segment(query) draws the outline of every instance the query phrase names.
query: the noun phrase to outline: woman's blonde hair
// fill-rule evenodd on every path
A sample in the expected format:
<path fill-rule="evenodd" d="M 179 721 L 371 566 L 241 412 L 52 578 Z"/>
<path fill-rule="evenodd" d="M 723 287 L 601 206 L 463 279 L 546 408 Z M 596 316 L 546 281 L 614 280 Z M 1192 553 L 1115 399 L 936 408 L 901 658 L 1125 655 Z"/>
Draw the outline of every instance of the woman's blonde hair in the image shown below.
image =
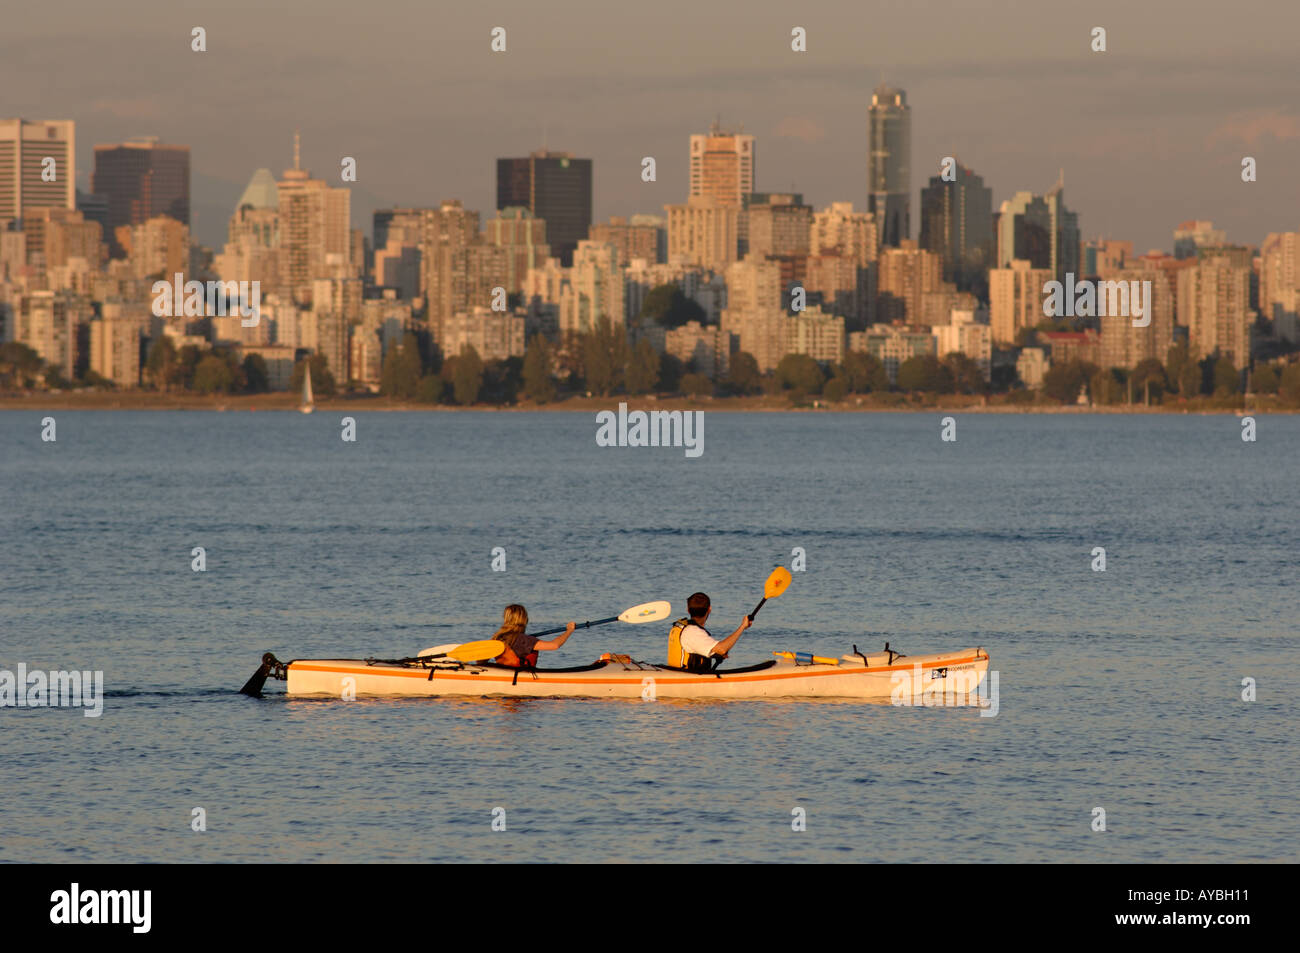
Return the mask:
<path fill-rule="evenodd" d="M 517 634 L 523 634 L 528 623 L 528 615 L 524 606 L 517 604 L 511 604 L 505 607 L 502 625 L 492 638 L 498 640 Z"/>

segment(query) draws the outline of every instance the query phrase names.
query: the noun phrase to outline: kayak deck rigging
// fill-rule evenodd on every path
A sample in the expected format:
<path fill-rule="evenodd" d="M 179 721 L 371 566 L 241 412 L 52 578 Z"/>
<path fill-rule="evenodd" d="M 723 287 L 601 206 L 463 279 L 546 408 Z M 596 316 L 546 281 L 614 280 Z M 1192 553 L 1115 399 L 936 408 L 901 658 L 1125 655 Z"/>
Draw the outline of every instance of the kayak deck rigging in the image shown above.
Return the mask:
<path fill-rule="evenodd" d="M 988 670 L 989 655 L 981 648 L 907 657 L 892 649 L 870 655 L 854 649 L 854 653 L 835 658 L 798 653 L 775 653 L 780 657 L 745 666 L 696 672 L 612 654 L 584 665 L 551 668 L 506 666 L 495 662 L 465 661 L 447 657 L 421 656 L 392 659 L 294 659 L 284 663 L 268 652 L 261 667 L 242 691 L 257 696 L 266 677 L 286 681 L 289 695 L 326 695 L 335 697 L 457 695 L 463 696 L 518 695 L 539 697 L 718 698 L 832 697 L 864 699 L 895 699 L 939 692 L 973 695 Z"/>

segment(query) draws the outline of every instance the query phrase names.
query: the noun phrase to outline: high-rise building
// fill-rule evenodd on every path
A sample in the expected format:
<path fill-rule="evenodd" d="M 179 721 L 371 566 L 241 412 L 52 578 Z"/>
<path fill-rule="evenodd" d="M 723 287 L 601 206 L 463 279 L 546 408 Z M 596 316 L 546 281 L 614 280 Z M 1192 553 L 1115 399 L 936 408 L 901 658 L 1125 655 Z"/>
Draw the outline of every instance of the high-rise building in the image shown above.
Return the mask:
<path fill-rule="evenodd" d="M 89 300 L 82 296 L 66 291 L 37 290 L 20 296 L 13 309 L 14 339 L 26 345 L 36 352 L 47 365 L 69 379 L 74 377 L 78 355 L 78 328 L 89 321 L 94 313 Z"/>
<path fill-rule="evenodd" d="M 94 149 L 94 168 L 91 179 L 92 193 L 107 200 L 106 239 L 110 242 L 111 254 L 116 258 L 125 257 L 115 231 L 120 227 L 141 224 L 156 216 L 165 215 L 187 226 L 190 222 L 190 148 L 186 146 L 160 144 L 156 137 L 147 137 L 120 144 L 96 145 Z"/>
<path fill-rule="evenodd" d="M 282 293 L 282 258 L 280 208 L 278 185 L 268 169 L 258 169 L 237 202 L 228 226 L 228 239 L 222 253 L 214 258 L 214 271 L 224 281 L 258 281 L 263 300 L 270 295 Z"/>
<path fill-rule="evenodd" d="M 509 293 L 521 292 L 527 271 L 543 264 L 550 255 L 550 247 L 547 240 L 545 221 L 535 216 L 526 207 L 513 207 L 499 210 L 496 216 L 484 223 L 483 240 L 489 246 L 503 249 L 505 254 L 505 287 Z M 601 226 L 592 226 L 593 233 Z"/>
<path fill-rule="evenodd" d="M 716 119 L 711 125 L 709 133 L 690 135 L 690 197 L 714 198 L 721 206 L 741 208 L 745 197 L 754 191 L 755 171 L 755 136 L 743 134 L 743 129 L 727 130 Z"/>
<path fill-rule="evenodd" d="M 72 120 L 32 121 L 17 119 L 0 119 L 0 223 L 8 219 L 21 220 L 34 209 L 51 207 L 72 210 L 76 209 L 75 124 Z"/>
<path fill-rule="evenodd" d="M 874 90 L 869 111 L 868 209 L 876 218 L 881 244 L 896 247 L 910 236 L 910 191 L 911 115 L 904 91 L 883 84 Z"/>
<path fill-rule="evenodd" d="M 476 307 L 467 312 L 459 312 L 445 323 L 444 330 L 443 353 L 449 356 L 459 355 L 466 347 L 472 347 L 483 362 L 506 360 L 512 357 L 523 357 L 525 350 L 525 319 L 522 314 L 494 311 L 486 307 Z"/>
<path fill-rule="evenodd" d="M 745 259 L 733 263 L 726 268 L 725 275 L 727 294 L 727 310 L 735 314 L 764 312 L 781 306 L 783 290 L 780 264 L 752 251 Z"/>
<path fill-rule="evenodd" d="M 349 277 L 353 274 L 352 241 L 350 226 L 350 191 L 345 188 L 332 188 L 324 180 L 311 179 L 309 171 L 300 168 L 298 140 L 295 134 L 294 167 L 284 172 L 277 189 L 281 251 L 281 271 L 283 284 L 296 303 L 309 306 L 313 279 L 330 277 Z"/>
<path fill-rule="evenodd" d="M 592 220 L 593 160 L 577 158 L 566 152 L 552 152 L 545 149 L 532 152 L 528 158 L 505 158 L 497 160 L 497 211 L 516 206 L 525 207 L 545 222 L 547 240 L 552 252 L 566 267 L 570 265 L 578 242 L 586 239 Z"/>
<path fill-rule="evenodd" d="M 586 333 L 594 330 L 599 322 L 607 320 L 614 329 L 622 329 L 625 314 L 624 301 L 624 278 L 618 263 L 616 249 L 610 245 L 585 240 L 580 242 L 575 252 L 573 268 L 569 270 L 567 291 L 560 298 L 559 327 L 560 333 Z"/>
<path fill-rule="evenodd" d="M 1259 305 L 1263 316 L 1273 323 L 1276 335 L 1293 343 L 1300 342 L 1300 232 L 1270 233 L 1261 246 L 1261 261 L 1259 287 Z"/>
<path fill-rule="evenodd" d="M 920 248 L 916 242 L 904 239 L 898 248 L 882 248 L 877 264 L 879 269 L 878 275 L 876 319 L 881 322 L 922 323 L 924 311 L 923 298 L 926 294 L 956 289 L 945 289 L 942 279 L 940 255 Z"/>
<path fill-rule="evenodd" d="M 743 209 L 738 205 L 725 205 L 715 197 L 693 196 L 683 205 L 665 205 L 668 219 L 668 254 L 670 262 L 681 262 L 721 271 L 738 258 L 738 222 Z"/>
<path fill-rule="evenodd" d="M 98 223 L 85 221 L 83 212 L 57 207 L 30 208 L 23 220 L 23 230 L 26 236 L 27 263 L 35 268 L 38 274 L 66 264 L 73 258 L 83 259 L 91 269 L 98 269 L 103 262 L 102 232 Z"/>
<path fill-rule="evenodd" d="M 1063 171 L 1054 187 L 1044 196 L 1022 191 L 1002 203 L 997 218 L 997 268 L 1007 268 L 1015 260 L 1029 261 L 1033 268 L 1050 270 L 1056 280 L 1065 281 L 1066 274 L 1073 274 L 1078 278 L 1081 273 L 1080 251 L 1081 245 L 1077 214 L 1067 209 L 1064 203 Z"/>
<path fill-rule="evenodd" d="M 634 259 L 642 259 L 651 265 L 659 262 L 662 228 L 653 224 L 629 224 L 625 218 L 613 216 L 607 224 L 592 224 L 589 235 L 590 240 L 613 245 L 618 250 L 620 266 L 625 267 Z"/>
<path fill-rule="evenodd" d="M 1178 260 L 1197 257 L 1201 248 L 1226 245 L 1226 230 L 1214 229 L 1212 221 L 1190 220 L 1182 223 L 1174 230 L 1174 257 Z"/>
<path fill-rule="evenodd" d="M 878 243 L 876 223 L 873 214 L 854 212 L 852 202 L 834 202 L 829 207 L 814 214 L 810 232 L 810 255 L 841 255 L 864 267 L 877 259 Z"/>
<path fill-rule="evenodd" d="M 996 224 L 997 245 L 996 268 L 1008 268 L 1016 260 L 1028 262 L 1031 268 L 1052 270 L 1051 215 L 1045 199 L 1030 192 L 1020 191 L 1001 203 Z"/>
<path fill-rule="evenodd" d="M 1100 363 L 1103 368 L 1133 368 L 1143 360 L 1154 359 L 1164 363 L 1173 340 L 1175 320 L 1175 302 L 1164 270 L 1158 263 L 1139 257 L 1129 266 L 1107 274 L 1104 281 L 1123 282 L 1138 283 L 1137 288 L 1150 287 L 1150 298 L 1144 301 L 1145 310 L 1142 320 L 1149 318 L 1145 326 L 1134 326 L 1133 321 L 1138 318 L 1133 307 L 1115 309 L 1107 307 L 1107 313 L 1098 317 L 1100 328 Z M 1110 293 L 1099 290 L 1099 296 Z"/>
<path fill-rule="evenodd" d="M 1250 330 L 1254 315 L 1249 306 L 1251 267 L 1226 252 L 1205 252 L 1194 266 L 1178 272 L 1177 316 L 1179 324 L 1187 328 L 1190 354 L 1199 358 L 1215 355 L 1229 359 L 1238 370 L 1244 367 L 1249 358 Z"/>
<path fill-rule="evenodd" d="M 442 323 L 457 313 L 477 306 L 490 304 L 487 300 L 470 301 L 467 293 L 468 277 L 465 250 L 478 240 L 480 220 L 479 212 L 465 209 L 459 200 L 446 200 L 436 209 L 427 209 L 422 212 L 420 243 L 421 293 L 426 299 L 426 318 L 435 339 L 439 339 Z"/>
<path fill-rule="evenodd" d="M 89 369 L 122 387 L 137 387 L 140 382 L 142 335 L 149 326 L 150 311 L 148 304 L 139 302 L 125 302 L 120 300 L 103 301 L 101 318 L 89 321 Z"/>
<path fill-rule="evenodd" d="M 981 177 L 957 163 L 954 180 L 946 180 L 941 176 L 931 177 L 928 186 L 921 191 L 921 218 L 919 246 L 941 256 L 943 280 L 955 284 L 961 291 L 973 291 L 983 297 L 987 292 L 987 269 L 992 266 L 994 253 L 992 202 L 992 191 L 984 185 Z"/>
<path fill-rule="evenodd" d="M 932 333 L 936 342 L 936 355 L 941 358 L 953 353 L 960 353 L 972 359 L 979 367 L 986 383 L 991 380 L 992 358 L 992 337 L 990 325 L 978 319 L 981 315 L 987 319 L 987 315 L 975 310 L 955 309 L 950 314 L 950 323 L 932 326 Z"/>
<path fill-rule="evenodd" d="M 1080 271 L 1081 234 L 1079 229 L 1077 213 L 1069 211 L 1064 204 L 1064 173 L 1062 169 L 1057 182 L 1045 197 L 1049 215 L 1049 233 L 1051 244 L 1051 267 L 1057 279 L 1065 282 L 1067 274 L 1079 275 Z"/>
<path fill-rule="evenodd" d="M 990 321 L 994 344 L 1010 345 L 1015 343 L 1018 333 L 1023 328 L 1035 328 L 1045 319 L 1043 308 L 1045 284 L 1053 279 L 1053 273 L 1045 268 L 1036 268 L 1028 261 L 1016 259 L 1009 266 L 989 270 Z"/>
<path fill-rule="evenodd" d="M 808 255 L 813 212 L 812 206 L 803 204 L 803 195 L 796 193 L 753 193 L 745 197 L 748 251 L 769 256 Z"/>
<path fill-rule="evenodd" d="M 373 283 L 380 288 L 391 289 L 396 297 L 408 302 L 419 296 L 422 266 L 420 247 L 424 210 L 411 208 L 376 209 L 373 214 Z"/>
<path fill-rule="evenodd" d="M 133 275 L 139 278 L 161 278 L 170 281 L 175 273 L 188 271 L 189 242 L 189 229 L 182 223 L 168 216 L 157 216 L 142 223 L 131 226 L 121 226 L 117 237 L 118 243 L 124 250 Z"/>
<path fill-rule="evenodd" d="M 1082 275 L 1102 277 L 1108 276 L 1122 269 L 1134 259 L 1133 242 L 1097 238 L 1085 241 L 1082 247 L 1082 257 L 1080 265 Z"/>

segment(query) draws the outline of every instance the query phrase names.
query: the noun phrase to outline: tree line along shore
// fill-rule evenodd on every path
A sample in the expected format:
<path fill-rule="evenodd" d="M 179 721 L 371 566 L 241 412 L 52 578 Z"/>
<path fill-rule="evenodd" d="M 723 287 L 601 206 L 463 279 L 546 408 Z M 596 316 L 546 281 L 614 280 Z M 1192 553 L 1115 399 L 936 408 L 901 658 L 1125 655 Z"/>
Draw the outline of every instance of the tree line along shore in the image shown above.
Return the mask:
<path fill-rule="evenodd" d="M 1229 361 L 1191 358 L 1184 343 L 1171 347 L 1165 361 L 1147 359 L 1128 371 L 1075 360 L 1052 364 L 1037 388 L 1027 388 L 1018 380 L 1015 365 L 994 365 L 989 374 L 964 353 L 916 356 L 898 363 L 891 378 L 883 361 L 868 353 L 847 351 L 842 362 L 822 364 L 805 354 L 787 354 L 772 372 L 761 373 L 753 356 L 743 351 L 731 355 L 727 372 L 714 377 L 698 373 L 670 354 L 659 354 L 646 339 L 633 344 L 605 323 L 559 348 L 540 334 L 529 340 L 523 357 L 484 362 L 472 348 L 444 358 L 425 336 L 410 332 L 385 356 L 378 391 L 340 388 L 321 355 L 305 355 L 295 363 L 287 391 L 270 391 L 266 363 L 255 353 L 240 361 L 234 351 L 220 347 L 176 346 L 165 336 L 153 343 L 144 363 L 141 388 L 120 388 L 87 369 L 69 381 L 20 342 L 0 344 L 0 407 L 158 408 L 287 408 L 295 405 L 309 370 L 317 405 L 375 409 L 437 407 L 581 410 L 608 405 L 611 398 L 638 398 L 673 406 L 738 410 L 818 409 L 917 410 L 941 408 L 1039 412 L 1088 409 L 1208 412 L 1300 410 L 1300 363 L 1258 364 L 1245 378 Z"/>

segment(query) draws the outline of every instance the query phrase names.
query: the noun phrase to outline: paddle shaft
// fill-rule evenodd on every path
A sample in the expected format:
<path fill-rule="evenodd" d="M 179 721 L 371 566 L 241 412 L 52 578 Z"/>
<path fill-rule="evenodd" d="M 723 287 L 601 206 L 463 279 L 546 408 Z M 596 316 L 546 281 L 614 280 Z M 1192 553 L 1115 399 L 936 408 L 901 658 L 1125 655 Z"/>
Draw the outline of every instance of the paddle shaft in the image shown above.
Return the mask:
<path fill-rule="evenodd" d="M 758 604 L 751 614 L 749 614 L 749 619 L 752 624 L 755 617 L 767 600 L 766 595 Z"/>
<path fill-rule="evenodd" d="M 574 630 L 605 624 L 619 620 L 620 616 L 616 616 L 593 621 L 585 622 L 576 626 Z M 566 626 L 529 634 L 535 637 L 540 637 L 565 632 Z"/>

